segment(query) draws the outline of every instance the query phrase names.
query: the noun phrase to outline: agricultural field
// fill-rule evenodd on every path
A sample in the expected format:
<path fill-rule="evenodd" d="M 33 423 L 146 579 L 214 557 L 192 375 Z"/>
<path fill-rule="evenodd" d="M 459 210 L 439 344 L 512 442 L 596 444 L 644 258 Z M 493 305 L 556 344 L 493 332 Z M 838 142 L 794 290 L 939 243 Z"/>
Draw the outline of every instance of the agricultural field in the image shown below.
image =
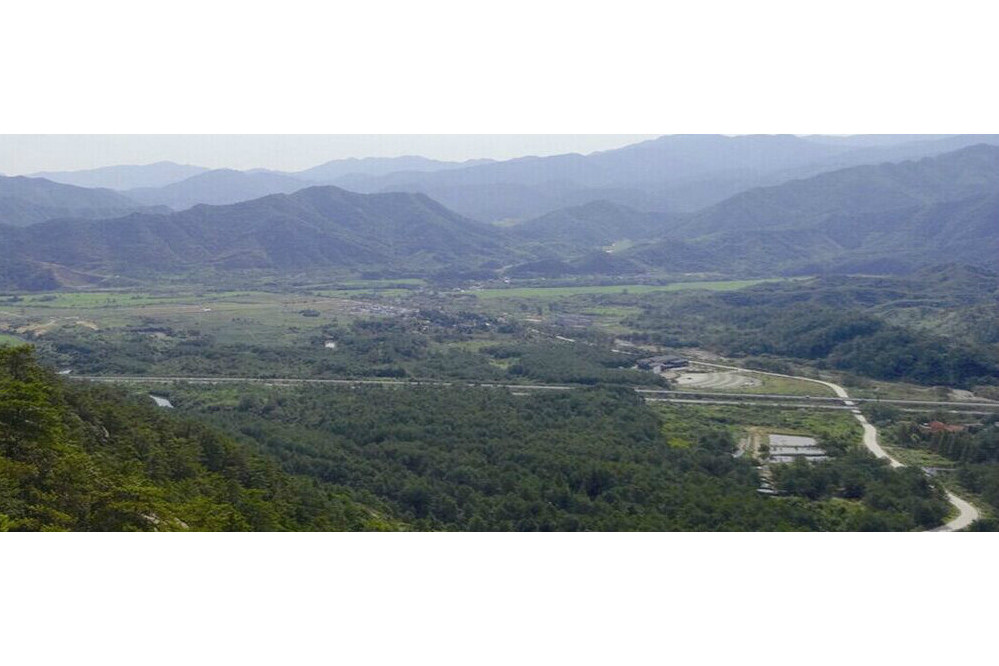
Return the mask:
<path fill-rule="evenodd" d="M 520 287 L 481 289 L 471 291 L 475 296 L 482 299 L 525 299 L 545 301 L 578 295 L 609 294 L 639 295 L 652 293 L 700 290 L 715 291 L 733 291 L 768 282 L 780 282 L 780 278 L 768 279 L 717 281 L 683 282 L 664 285 L 650 285 L 638 284 L 616 285 L 545 287 Z"/>
<path fill-rule="evenodd" d="M 271 332 L 276 328 L 309 328 L 310 318 L 302 315 L 305 310 L 320 313 L 310 324 L 319 324 L 318 319 L 333 316 L 345 318 L 392 316 L 403 311 L 398 308 L 356 299 L 313 294 L 234 291 L 164 295 L 144 293 L 69 293 L 30 297 L 0 308 L 0 325 L 8 330 L 43 335 L 57 328 L 82 328 L 98 330 L 140 326 L 194 327 L 209 332 L 253 338 Z M 344 294 L 364 295 L 345 290 Z"/>
<path fill-rule="evenodd" d="M 517 382 L 589 382 L 600 376 L 639 385 L 665 385 L 660 378 L 630 370 L 629 358 L 666 352 L 728 364 L 825 379 L 844 385 L 856 397 L 894 397 L 940 400 L 952 395 L 951 390 L 881 381 L 825 370 L 799 360 L 754 355 L 731 361 L 707 352 L 716 346 L 662 345 L 649 335 L 649 308 L 673 302 L 682 314 L 662 321 L 691 330 L 695 340 L 700 337 L 698 299 L 722 296 L 757 298 L 760 290 L 781 289 L 801 281 L 781 280 L 698 281 L 661 285 L 517 286 L 491 289 L 445 290 L 416 279 L 355 280 L 351 279 L 272 289 L 198 289 L 72 292 L 12 297 L 0 304 L 0 334 L 41 344 L 42 355 L 60 367 L 88 374 L 221 374 L 227 376 L 363 377 L 377 376 Z M 830 389 L 811 382 L 747 371 L 733 371 L 694 366 L 666 376 L 680 390 L 799 396 L 832 396 Z M 337 347 L 323 348 L 332 339 Z"/>

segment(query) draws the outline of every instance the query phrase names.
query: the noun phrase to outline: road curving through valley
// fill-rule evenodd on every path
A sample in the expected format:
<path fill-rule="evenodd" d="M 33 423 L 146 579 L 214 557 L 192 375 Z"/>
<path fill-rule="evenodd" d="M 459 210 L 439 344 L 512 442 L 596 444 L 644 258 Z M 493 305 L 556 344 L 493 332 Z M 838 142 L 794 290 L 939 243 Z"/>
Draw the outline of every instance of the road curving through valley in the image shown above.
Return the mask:
<path fill-rule="evenodd" d="M 946 496 L 951 505 L 958 511 L 958 515 L 943 525 L 931 531 L 946 532 L 958 531 L 968 527 L 981 516 L 979 511 L 970 503 L 945 489 Z M 846 406 L 856 407 L 843 387 L 828 381 L 804 377 L 754 370 L 699 361 L 690 361 L 691 365 L 696 365 L 716 368 L 798 380 L 822 385 L 832 390 L 837 397 L 841 398 Z M 886 459 L 894 469 L 906 466 L 887 453 L 879 443 L 877 430 L 857 408 L 851 411 L 863 428 L 863 445 L 877 457 Z"/>

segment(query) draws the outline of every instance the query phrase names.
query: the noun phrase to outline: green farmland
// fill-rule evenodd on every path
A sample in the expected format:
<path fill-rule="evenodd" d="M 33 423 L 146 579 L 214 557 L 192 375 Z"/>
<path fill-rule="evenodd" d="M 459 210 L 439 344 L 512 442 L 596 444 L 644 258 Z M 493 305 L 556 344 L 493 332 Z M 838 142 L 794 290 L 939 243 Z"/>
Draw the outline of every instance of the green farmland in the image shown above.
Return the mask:
<path fill-rule="evenodd" d="M 638 295 L 651 293 L 696 290 L 721 291 L 730 291 L 742 289 L 762 283 L 780 281 L 779 279 L 772 279 L 685 282 L 662 285 L 645 285 L 639 284 L 619 285 L 550 287 L 519 287 L 503 289 L 484 289 L 471 292 L 476 296 L 483 299 L 496 299 L 500 298 L 547 299 L 579 295 L 600 294 L 633 294 Z"/>

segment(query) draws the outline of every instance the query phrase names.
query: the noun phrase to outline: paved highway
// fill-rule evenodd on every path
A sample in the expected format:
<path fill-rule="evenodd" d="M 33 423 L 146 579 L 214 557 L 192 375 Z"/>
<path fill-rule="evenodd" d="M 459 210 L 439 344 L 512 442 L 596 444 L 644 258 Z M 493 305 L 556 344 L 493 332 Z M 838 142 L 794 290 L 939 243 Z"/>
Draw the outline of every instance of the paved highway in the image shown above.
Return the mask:
<path fill-rule="evenodd" d="M 581 388 L 581 385 L 535 384 L 514 384 L 423 379 L 400 380 L 394 379 L 338 379 L 292 378 L 161 376 L 102 376 L 70 375 L 76 379 L 116 383 L 166 383 L 181 382 L 205 384 L 224 383 L 250 383 L 288 385 L 349 385 L 416 386 L 459 386 L 504 388 L 529 391 L 561 391 Z M 852 409 L 853 405 L 845 406 L 841 397 L 723 392 L 701 392 L 632 387 L 638 393 L 651 402 L 681 402 L 713 404 L 747 404 L 763 406 L 798 407 L 809 407 L 833 409 Z M 972 413 L 986 413 L 990 411 L 999 411 L 999 402 L 973 402 L 925 401 L 894 399 L 868 399 L 850 398 L 851 403 L 874 402 L 904 406 L 917 406 L 929 409 L 944 409 L 952 407 L 961 407 L 963 412 L 971 409 L 986 410 Z M 800 377 L 791 378 L 828 384 L 827 383 Z M 744 372 L 766 373 L 738 368 Z"/>
<path fill-rule="evenodd" d="M 714 391 L 696 391 L 636 388 L 637 392 L 644 395 L 674 395 L 687 397 L 732 398 L 744 397 L 748 399 L 771 399 L 819 402 L 826 402 L 842 404 L 842 398 L 830 396 L 807 396 L 801 395 Z M 876 403 L 906 406 L 920 406 L 930 408 L 958 407 L 999 410 L 999 402 L 993 401 L 935 401 L 887 398 L 849 398 L 852 403 L 863 403 L 872 402 Z M 795 379 L 806 379 L 798 377 Z"/>

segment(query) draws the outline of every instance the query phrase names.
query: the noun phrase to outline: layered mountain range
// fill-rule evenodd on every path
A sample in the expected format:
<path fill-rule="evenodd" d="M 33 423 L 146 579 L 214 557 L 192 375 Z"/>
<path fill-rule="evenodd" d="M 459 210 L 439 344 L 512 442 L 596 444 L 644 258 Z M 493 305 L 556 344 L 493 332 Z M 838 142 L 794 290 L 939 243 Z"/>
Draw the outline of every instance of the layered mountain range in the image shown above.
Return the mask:
<path fill-rule="evenodd" d="M 10 288 L 53 288 L 69 274 L 151 276 L 205 269 L 286 271 L 334 269 L 416 274 L 471 270 L 530 276 L 705 273 L 732 275 L 907 272 L 928 264 L 954 261 L 994 268 L 999 264 L 999 139 L 994 136 L 889 137 L 670 136 L 612 151 L 470 164 L 412 158 L 341 160 L 295 174 L 262 171 L 209 170 L 169 164 L 114 168 L 45 178 L 0 177 L 0 285 Z M 50 178 L 87 182 L 146 183 L 119 191 L 53 182 Z M 348 188 L 314 184 L 329 178 Z"/>
<path fill-rule="evenodd" d="M 60 217 L 72 217 L 90 219 L 114 217 L 145 209 L 146 206 L 122 194 L 109 189 L 93 189 L 57 183 L 42 178 L 12 177 L 0 176 L 0 224 L 15 226 L 24 226 Z"/>

